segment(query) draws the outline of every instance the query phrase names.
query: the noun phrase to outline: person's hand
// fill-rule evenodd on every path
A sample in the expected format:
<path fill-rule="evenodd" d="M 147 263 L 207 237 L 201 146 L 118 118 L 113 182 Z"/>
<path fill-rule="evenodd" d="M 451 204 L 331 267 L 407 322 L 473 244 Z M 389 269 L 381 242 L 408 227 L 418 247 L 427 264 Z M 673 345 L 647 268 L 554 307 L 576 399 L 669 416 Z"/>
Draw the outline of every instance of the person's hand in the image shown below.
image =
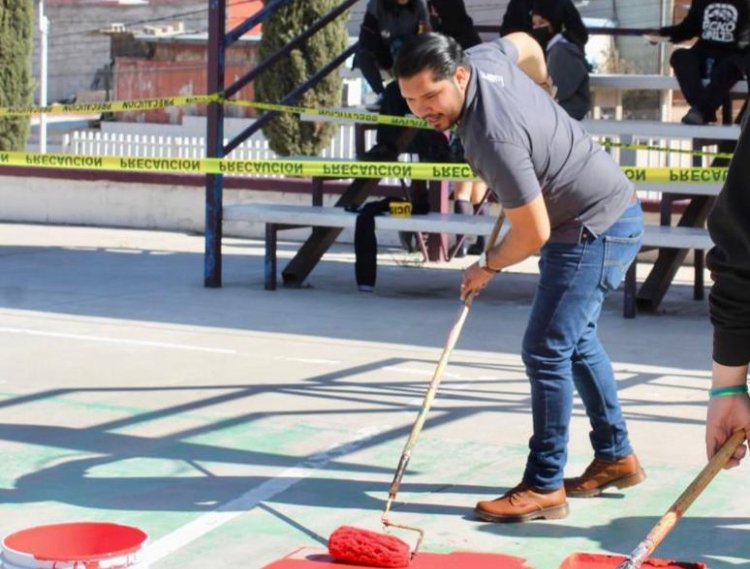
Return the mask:
<path fill-rule="evenodd" d="M 659 43 L 664 43 L 669 41 L 669 37 L 653 34 L 644 34 L 643 37 L 652 45 L 656 45 Z"/>
<path fill-rule="evenodd" d="M 495 273 L 479 267 L 478 263 L 474 263 L 464 270 L 460 293 L 461 300 L 466 300 L 469 294 L 474 293 L 474 295 L 478 294 L 487 284 Z"/>
<path fill-rule="evenodd" d="M 545 81 L 537 84 L 550 95 L 554 99 L 556 98 L 557 88 L 554 84 L 551 76 L 549 74 L 545 80 Z"/>
<path fill-rule="evenodd" d="M 711 458 L 731 436 L 734 432 L 743 429 L 750 434 L 750 396 L 744 395 L 713 397 L 709 400 L 707 413 L 705 439 L 707 458 Z M 746 444 L 742 444 L 737 448 L 727 464 L 726 468 L 732 468 L 738 466 L 741 460 L 745 457 L 747 450 Z"/>

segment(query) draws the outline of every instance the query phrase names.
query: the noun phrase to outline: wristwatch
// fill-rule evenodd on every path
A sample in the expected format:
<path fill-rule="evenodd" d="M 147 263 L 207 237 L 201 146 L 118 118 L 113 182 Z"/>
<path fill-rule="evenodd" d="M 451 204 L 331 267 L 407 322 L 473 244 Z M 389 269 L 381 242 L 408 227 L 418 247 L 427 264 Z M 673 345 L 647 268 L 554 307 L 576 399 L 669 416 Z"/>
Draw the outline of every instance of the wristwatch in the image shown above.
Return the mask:
<path fill-rule="evenodd" d="M 488 265 L 487 255 L 484 251 L 479 257 L 478 262 L 478 266 L 482 269 L 495 274 L 501 272 L 501 269 L 496 269 Z"/>

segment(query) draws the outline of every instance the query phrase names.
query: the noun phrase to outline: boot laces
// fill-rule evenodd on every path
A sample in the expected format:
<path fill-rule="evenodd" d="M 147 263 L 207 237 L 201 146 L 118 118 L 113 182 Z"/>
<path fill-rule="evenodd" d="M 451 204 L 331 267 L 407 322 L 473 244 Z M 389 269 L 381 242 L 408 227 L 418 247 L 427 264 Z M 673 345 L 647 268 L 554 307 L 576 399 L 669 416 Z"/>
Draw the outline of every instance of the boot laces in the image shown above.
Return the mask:
<path fill-rule="evenodd" d="M 525 483 L 521 483 L 507 492 L 506 495 L 510 504 L 514 505 L 517 504 L 524 499 L 525 495 L 531 490 Z"/>
<path fill-rule="evenodd" d="M 585 479 L 594 477 L 601 472 L 607 469 L 612 464 L 597 457 L 592 461 L 589 465 L 584 472 L 581 478 Z"/>

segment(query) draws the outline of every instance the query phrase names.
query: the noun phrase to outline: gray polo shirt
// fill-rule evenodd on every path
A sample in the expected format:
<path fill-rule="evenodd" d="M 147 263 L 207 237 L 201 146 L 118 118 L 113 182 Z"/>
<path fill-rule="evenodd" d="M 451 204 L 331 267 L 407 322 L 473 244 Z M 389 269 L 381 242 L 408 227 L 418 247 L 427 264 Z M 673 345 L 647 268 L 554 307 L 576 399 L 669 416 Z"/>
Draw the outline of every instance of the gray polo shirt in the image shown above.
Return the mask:
<path fill-rule="evenodd" d="M 458 134 L 464 146 L 466 159 L 480 178 L 490 186 L 504 207 L 515 208 L 527 204 L 542 192 L 552 227 L 551 242 L 577 242 L 584 227 L 597 236 L 613 224 L 625 210 L 635 189 L 611 157 L 557 104 L 516 65 L 518 54 L 514 45 L 505 39 L 500 39 L 473 47 L 466 52 L 470 63 L 471 75 L 466 94 L 466 99 L 458 127 Z"/>

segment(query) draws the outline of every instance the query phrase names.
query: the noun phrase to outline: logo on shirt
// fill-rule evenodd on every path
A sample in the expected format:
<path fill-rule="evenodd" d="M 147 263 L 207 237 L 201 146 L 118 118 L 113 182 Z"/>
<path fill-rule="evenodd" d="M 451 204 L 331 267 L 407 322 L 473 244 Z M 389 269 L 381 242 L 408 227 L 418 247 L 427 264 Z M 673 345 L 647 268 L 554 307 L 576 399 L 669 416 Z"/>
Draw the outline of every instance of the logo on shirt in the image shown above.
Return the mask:
<path fill-rule="evenodd" d="M 738 13 L 736 7 L 730 4 L 722 3 L 715 3 L 707 6 L 703 16 L 703 22 L 701 38 L 705 40 L 726 43 L 735 43 L 735 38 L 734 33 L 737 27 Z"/>
<path fill-rule="evenodd" d="M 504 77 L 500 75 L 493 74 L 485 72 L 480 70 L 478 75 L 483 79 L 491 83 L 499 84 L 499 85 L 504 87 Z"/>

